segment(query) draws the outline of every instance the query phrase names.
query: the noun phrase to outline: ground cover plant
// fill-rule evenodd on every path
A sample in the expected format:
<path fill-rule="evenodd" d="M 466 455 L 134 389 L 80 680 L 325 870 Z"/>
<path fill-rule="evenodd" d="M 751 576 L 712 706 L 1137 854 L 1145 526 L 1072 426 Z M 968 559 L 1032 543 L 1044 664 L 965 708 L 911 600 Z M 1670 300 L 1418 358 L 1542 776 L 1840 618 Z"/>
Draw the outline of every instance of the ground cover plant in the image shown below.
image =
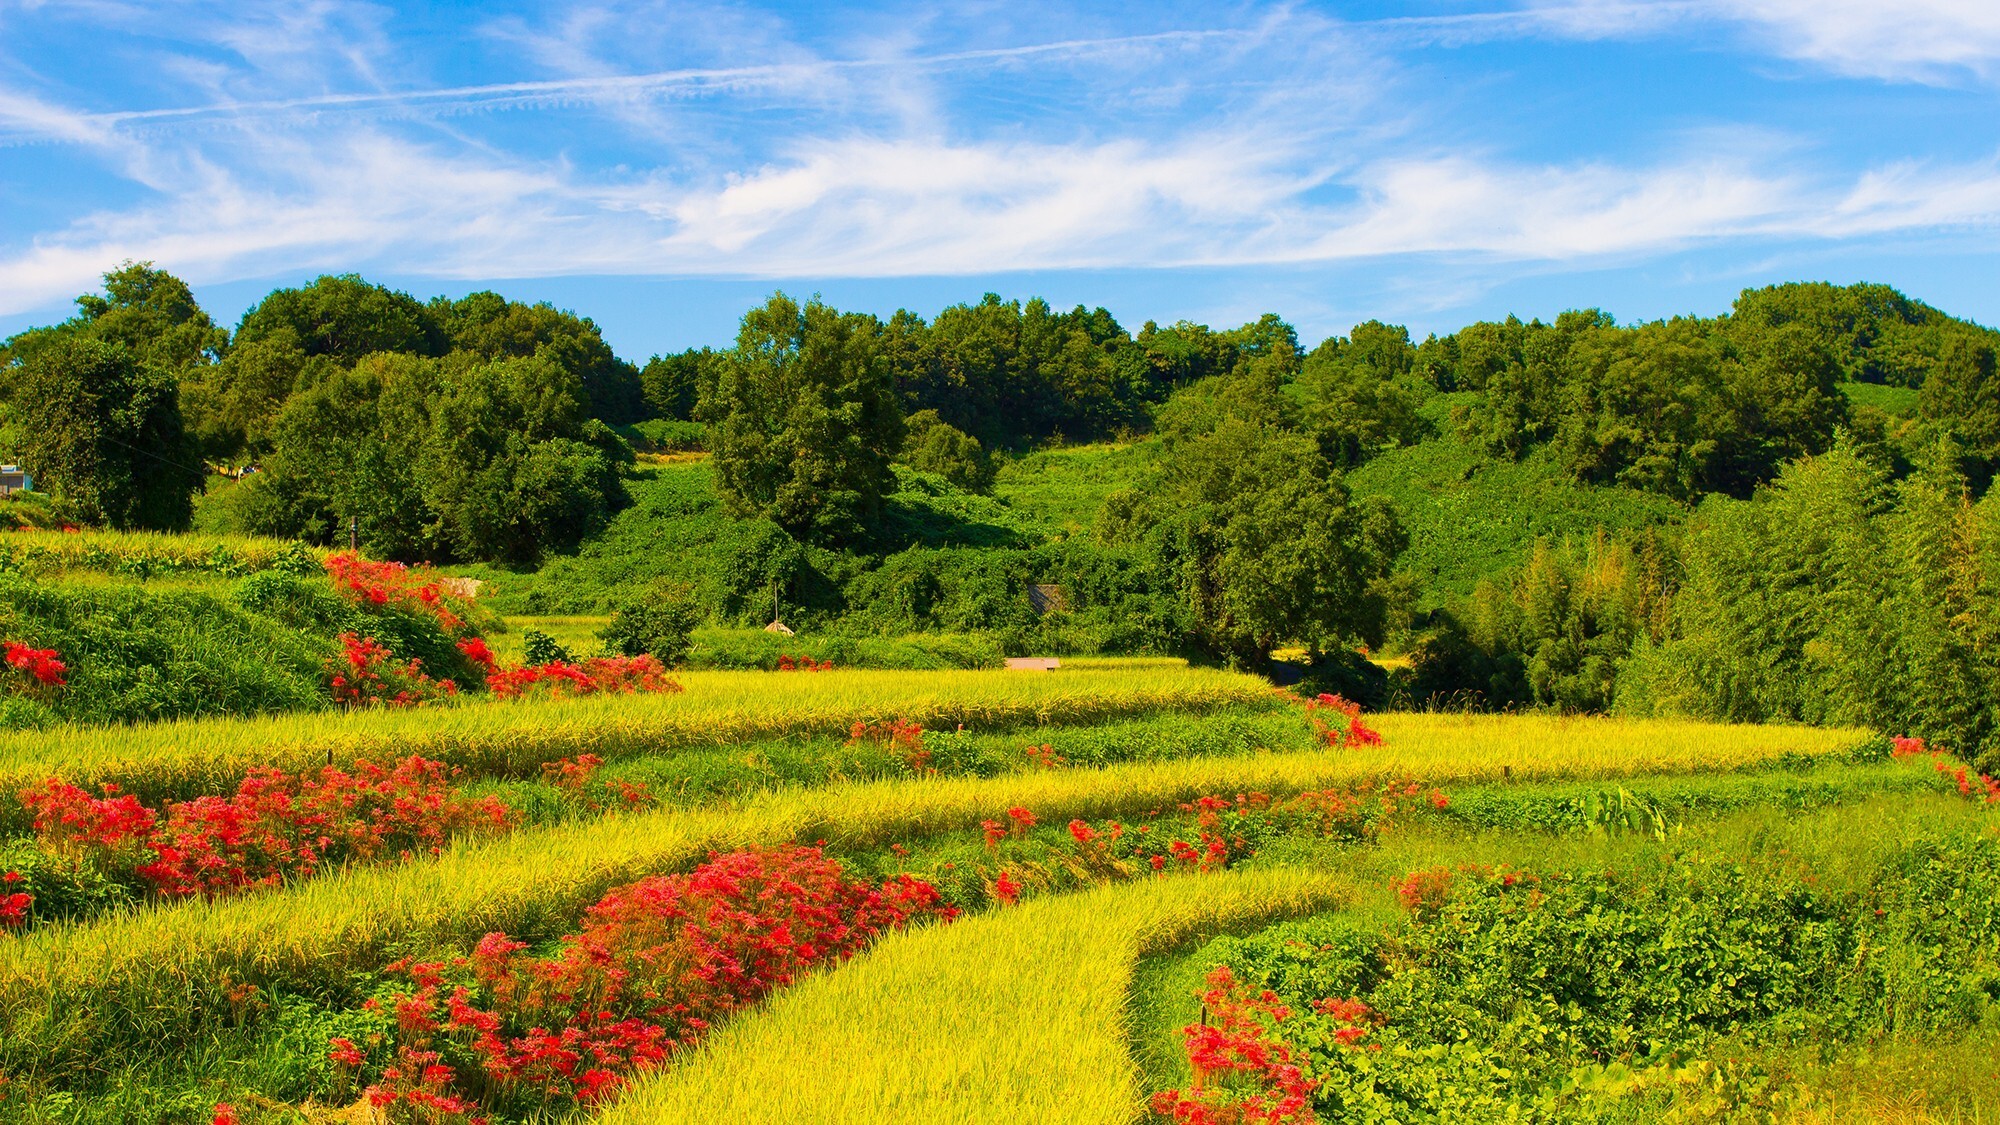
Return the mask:
<path fill-rule="evenodd" d="M 1996 970 L 1991 814 L 1950 792 L 1862 800 L 1786 821 L 1754 806 L 1660 839 L 1647 831 L 1555 846 L 1539 857 L 1521 841 L 1437 841 L 1369 865 L 1424 864 L 1375 885 L 1377 902 L 1219 942 L 1155 969 L 1152 1023 L 1140 1035 L 1166 1090 L 1153 1107 L 1176 1121 L 1229 1120 L 1228 1112 L 1285 1109 L 1259 1120 L 1715 1120 L 1834 1117 L 1894 1106 L 1915 1119 L 1978 1119 L 2000 1089 L 1956 1060 L 1991 1046 L 1991 986 Z M 1866 1059 L 1887 1045 L 1904 1056 L 1894 1085 L 1867 1076 Z M 1837 822 L 1881 833 L 1866 843 L 1829 830 Z M 1932 1066 L 1911 1068 L 1907 1055 L 1919 1044 L 1935 1052 Z M 1206 1010 L 1210 1026 L 1162 1027 Z M 1284 1058 L 1291 1071 L 1247 1064 Z"/>

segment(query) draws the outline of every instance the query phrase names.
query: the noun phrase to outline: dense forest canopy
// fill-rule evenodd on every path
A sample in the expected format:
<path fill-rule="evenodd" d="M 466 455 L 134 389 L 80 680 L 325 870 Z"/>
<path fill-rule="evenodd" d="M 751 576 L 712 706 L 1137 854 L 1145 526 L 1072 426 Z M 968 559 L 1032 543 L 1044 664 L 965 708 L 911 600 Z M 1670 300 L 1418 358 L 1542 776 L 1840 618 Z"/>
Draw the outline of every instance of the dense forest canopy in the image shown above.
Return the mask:
<path fill-rule="evenodd" d="M 211 528 L 361 545 L 384 558 L 506 565 L 549 577 L 528 595 L 546 612 L 604 612 L 641 589 L 675 589 L 694 613 L 747 622 L 782 602 L 795 622 L 855 630 L 993 632 L 1015 647 L 1185 652 L 1267 667 L 1276 649 L 1301 649 L 1307 674 L 1358 696 L 1399 692 L 1405 701 L 1900 725 L 1985 754 L 2000 746 L 2000 542 L 1987 491 L 2000 459 L 2000 335 L 1880 285 L 1785 284 L 1744 291 L 1727 313 L 1622 325 L 1600 309 L 1482 323 L 1420 340 L 1380 320 L 1310 345 L 1276 314 L 1223 330 L 1185 322 L 1128 329 L 1107 310 L 985 297 L 925 317 L 905 309 L 885 318 L 777 296 L 745 314 L 735 346 L 621 360 L 587 317 L 486 292 L 424 301 L 348 274 L 271 292 L 230 331 L 210 319 L 181 280 L 149 264 L 124 265 L 65 322 L 20 333 L 0 348 L 0 457 L 21 461 L 68 518 L 130 528 Z M 707 455 L 670 480 L 634 457 L 693 448 Z M 1354 650 L 1386 643 L 1411 658 L 1392 681 Z M 1025 583 L 1062 588 L 1059 613 L 1029 609 Z M 1059 525 L 1022 520 L 1035 507 L 1069 511 Z"/>

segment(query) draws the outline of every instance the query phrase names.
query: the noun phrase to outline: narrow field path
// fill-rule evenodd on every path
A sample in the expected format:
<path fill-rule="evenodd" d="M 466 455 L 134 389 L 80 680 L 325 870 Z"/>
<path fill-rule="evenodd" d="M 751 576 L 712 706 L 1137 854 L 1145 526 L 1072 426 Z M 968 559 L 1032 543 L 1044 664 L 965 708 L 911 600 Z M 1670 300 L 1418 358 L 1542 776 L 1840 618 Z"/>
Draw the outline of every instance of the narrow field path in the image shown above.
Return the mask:
<path fill-rule="evenodd" d="M 754 1013 L 731 1022 L 686 1060 L 635 1086 L 596 1121 L 624 1125 L 669 1121 L 851 1125 L 892 1121 L 904 1125 L 954 1125 L 1003 1121 L 1024 1125 L 1125 1125 L 1140 1116 L 1147 1094 L 1128 1048 L 1128 993 L 1139 959 L 1205 935 L 1334 906 L 1350 897 L 1351 886 L 1339 876 L 1293 868 L 1159 878 L 1038 900 L 953 923 L 895 935 L 844 967 L 813 977 Z"/>

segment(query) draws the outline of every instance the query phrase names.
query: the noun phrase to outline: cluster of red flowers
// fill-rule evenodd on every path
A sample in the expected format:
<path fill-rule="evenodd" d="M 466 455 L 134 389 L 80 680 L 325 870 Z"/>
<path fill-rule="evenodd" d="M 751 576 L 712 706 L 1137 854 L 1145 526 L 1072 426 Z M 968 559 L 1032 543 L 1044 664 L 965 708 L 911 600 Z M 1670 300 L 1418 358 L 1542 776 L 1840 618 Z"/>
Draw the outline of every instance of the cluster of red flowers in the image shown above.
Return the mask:
<path fill-rule="evenodd" d="M 1067 759 L 1054 751 L 1052 745 L 1044 744 L 1038 747 L 1032 746 L 1027 748 L 1026 755 L 1039 769 L 1052 770 L 1068 765 Z"/>
<path fill-rule="evenodd" d="M 1361 717 L 1361 706 L 1338 695 L 1322 693 L 1314 699 L 1304 701 L 1303 705 L 1309 720 L 1323 742 L 1332 747 L 1357 747 L 1382 745 L 1382 736 L 1364 723 Z M 1345 720 L 1339 725 L 1328 722 L 1324 715 L 1328 712 L 1338 713 Z"/>
<path fill-rule="evenodd" d="M 1421 912 L 1434 912 L 1442 907 L 1449 896 L 1453 875 L 1450 869 L 1442 867 L 1411 872 L 1392 885 L 1405 908 Z"/>
<path fill-rule="evenodd" d="M 1518 884 L 1533 887 L 1540 882 L 1539 877 L 1501 866 L 1463 865 L 1456 870 L 1442 866 L 1411 872 L 1401 879 L 1391 881 L 1391 887 L 1405 907 L 1421 915 L 1434 915 L 1443 909 L 1452 896 L 1455 883 L 1461 876 L 1486 881 L 1501 888 L 1511 888 Z"/>
<path fill-rule="evenodd" d="M 0 929 L 17 928 L 25 925 L 28 919 L 28 911 L 33 905 L 33 896 L 12 889 L 24 880 L 18 872 L 8 871 L 0 879 Z"/>
<path fill-rule="evenodd" d="M 315 776 L 293 777 L 273 768 L 253 771 L 230 797 L 207 796 L 166 806 L 163 815 L 107 784 L 101 797 L 54 778 L 19 793 L 42 846 L 58 854 L 89 855 L 109 872 L 128 872 L 161 896 L 219 896 L 311 874 L 327 864 L 428 851 L 435 854 L 455 833 L 510 825 L 510 811 L 495 798 L 467 799 L 455 795 L 443 764 L 414 756 L 387 768 L 361 761 L 349 772 L 328 765 Z"/>
<path fill-rule="evenodd" d="M 796 671 L 819 672 L 832 670 L 834 666 L 830 659 L 817 663 L 809 656 L 802 656 L 796 659 L 788 654 L 781 654 L 777 664 L 777 671 Z"/>
<path fill-rule="evenodd" d="M 1095 824 L 1078 818 L 1066 826 L 1074 848 L 1065 849 L 1062 864 L 1068 871 L 1106 880 L 1126 879 L 1148 870 L 1163 874 L 1169 870 L 1214 872 L 1254 853 L 1256 841 L 1274 832 L 1307 829 L 1332 838 L 1367 839 L 1383 831 L 1402 813 L 1446 809 L 1451 802 L 1443 791 L 1406 779 L 1359 785 L 1350 790 L 1310 791 L 1280 802 L 1262 791 L 1226 797 L 1212 794 L 1180 805 L 1178 811 L 1193 817 L 1192 832 L 1174 836 L 1148 821 L 1131 828 L 1115 820 Z M 1024 838 L 1037 821 L 1030 809 L 1016 807 L 1008 810 L 1007 820 L 988 819 L 981 822 L 985 846 L 996 867 L 1003 858 L 1002 843 Z M 1023 889 L 1022 872 L 1002 866 L 989 886 L 996 899 L 1011 904 Z"/>
<path fill-rule="evenodd" d="M 329 672 L 334 699 L 350 706 L 370 706 L 409 707 L 455 696 L 458 688 L 452 679 L 434 679 L 424 672 L 421 660 L 414 658 L 398 663 L 389 649 L 374 639 L 343 632 L 340 637 L 341 653 L 329 661 Z"/>
<path fill-rule="evenodd" d="M 1384 1022 L 1384 1017 L 1357 998 L 1326 998 L 1313 1001 L 1311 1005 L 1314 1011 L 1339 1025 L 1333 1033 L 1334 1040 L 1342 1047 L 1361 1047 L 1361 1041 L 1377 1026 Z M 1370 1043 L 1365 1046 L 1373 1051 L 1381 1049 L 1381 1043 Z"/>
<path fill-rule="evenodd" d="M 4 645 L 4 659 L 7 666 L 24 673 L 38 686 L 48 688 L 58 688 L 66 685 L 65 675 L 68 667 L 60 659 L 55 649 L 36 649 L 19 642 L 7 641 Z"/>
<path fill-rule="evenodd" d="M 1928 753 L 1937 772 L 1949 775 L 1962 796 L 1978 796 L 1985 804 L 2000 804 L 2000 780 L 1986 774 L 1975 774 L 1966 766 L 1938 750 L 1928 750 L 1924 739 L 1911 737 L 1894 737 L 1892 756 L 1896 758 L 1910 758 Z"/>
<path fill-rule="evenodd" d="M 471 663 L 489 675 L 498 669 L 498 661 L 482 637 L 474 636 L 457 641 L 456 646 L 462 655 Z"/>
<path fill-rule="evenodd" d="M 900 757 L 912 772 L 920 774 L 931 772 L 930 765 L 932 754 L 924 745 L 922 725 L 899 718 L 889 722 L 872 724 L 857 722 L 851 727 L 847 743 L 850 747 L 869 742 L 885 748 Z"/>
<path fill-rule="evenodd" d="M 488 934 L 471 957 L 451 963 L 400 964 L 415 986 L 392 1000 L 398 1026 L 393 1059 L 366 1095 L 378 1110 L 406 1104 L 432 1121 L 468 1118 L 480 1104 L 469 1089 L 487 1100 L 602 1102 L 629 1078 L 699 1039 L 715 1021 L 792 982 L 815 966 L 848 958 L 880 934 L 919 919 L 956 917 L 930 884 L 903 874 L 876 887 L 846 879 L 842 867 L 816 848 L 794 846 L 716 855 L 689 874 L 653 877 L 614 890 L 588 911 L 584 925 L 552 959 L 522 956 L 527 944 Z M 469 1044 L 485 1075 L 465 1084 L 436 1050 L 441 1037 Z M 360 1068 L 368 1057 L 351 1039 L 333 1039 L 328 1057 L 342 1066 Z"/>
<path fill-rule="evenodd" d="M 1236 981 L 1228 966 L 1217 966 L 1207 977 L 1208 990 L 1201 995 L 1205 1016 L 1203 1023 L 1188 1025 L 1181 1030 L 1193 1077 L 1188 1090 L 1166 1090 L 1151 1098 L 1151 1111 L 1181 1125 L 1301 1125 L 1315 1120 L 1310 1101 L 1313 1083 L 1305 1078 L 1291 1047 L 1277 1038 L 1273 1029 L 1290 1017 L 1291 1012 L 1270 990 L 1255 990 Z"/>
<path fill-rule="evenodd" d="M 457 633 L 466 627 L 466 622 L 452 607 L 448 579 L 426 568 L 413 569 L 401 563 L 370 561 L 348 551 L 328 556 L 324 564 L 336 590 L 359 603 L 380 607 L 394 607 L 432 617 L 447 633 Z"/>
<path fill-rule="evenodd" d="M 591 658 L 578 663 L 555 661 L 540 665 L 490 670 L 486 680 L 489 689 L 499 698 L 513 699 L 536 693 L 555 695 L 623 694 L 639 692 L 681 692 L 682 687 L 667 675 L 665 667 L 653 656 L 644 654 L 635 657 L 613 656 Z"/>
<path fill-rule="evenodd" d="M 1292 799 L 1282 811 L 1292 818 L 1311 822 L 1320 836 L 1357 840 L 1371 838 L 1385 830 L 1394 818 L 1409 808 L 1422 809 L 1411 799 L 1421 797 L 1422 803 L 1440 811 L 1449 807 L 1449 796 L 1435 787 L 1425 794 L 1423 785 L 1406 777 L 1401 780 L 1358 785 L 1348 790 L 1331 789 L 1305 792 Z"/>
<path fill-rule="evenodd" d="M 574 795 L 581 795 L 605 762 L 599 755 L 583 754 L 573 758 L 564 758 L 541 766 L 544 780 Z M 646 783 L 615 779 L 610 784 L 610 788 L 626 808 L 634 808 L 653 802 L 653 795 Z M 593 811 L 600 811 L 603 807 L 597 801 L 585 799 L 584 804 Z"/>

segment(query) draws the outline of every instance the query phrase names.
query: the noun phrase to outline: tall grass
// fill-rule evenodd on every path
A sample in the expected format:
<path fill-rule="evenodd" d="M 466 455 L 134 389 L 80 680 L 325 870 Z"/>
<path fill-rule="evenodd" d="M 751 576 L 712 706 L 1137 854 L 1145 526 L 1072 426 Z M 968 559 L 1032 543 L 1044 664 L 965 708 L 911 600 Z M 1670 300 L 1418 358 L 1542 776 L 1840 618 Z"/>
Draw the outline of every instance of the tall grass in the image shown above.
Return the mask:
<path fill-rule="evenodd" d="M 901 717 L 933 729 L 991 729 L 1038 723 L 1083 722 L 1169 710 L 1197 710 L 1231 705 L 1278 706 L 1266 683 L 1253 677 L 1209 670 L 1150 668 L 1139 671 L 1089 670 L 1053 675 L 979 671 L 840 671 L 821 673 L 690 672 L 677 674 L 685 694 L 501 701 L 483 699 L 423 710 L 293 714 L 247 719 L 215 719 L 116 727 L 69 727 L 0 734 L 0 791 L 10 793 L 55 774 L 86 786 L 112 781 L 151 800 L 230 788 L 253 765 L 298 770 L 324 764 L 421 754 L 478 775 L 529 776 L 551 761 L 585 752 L 615 758 L 784 737 L 843 733 L 854 723 Z M 0 800 L 0 826 L 21 814 L 17 805 Z"/>
<path fill-rule="evenodd" d="M 1292 792 L 1405 774 L 1436 783 L 1522 777 L 1607 777 L 1752 767 L 1792 755 L 1825 756 L 1854 743 L 1857 731 L 1483 716 L 1387 716 L 1381 722 L 1390 744 L 1376 749 L 1157 762 L 989 778 L 946 778 L 847 785 L 766 794 L 736 807 L 628 815 L 534 829 L 393 868 L 352 868 L 277 892 L 218 902 L 187 902 L 72 926 L 55 925 L 0 943 L 0 1071 L 70 1070 L 116 1044 L 146 1044 L 186 1036 L 232 1012 L 227 989 L 241 983 L 306 992 L 339 991 L 352 971 L 374 969 L 396 948 L 467 944 L 493 929 L 533 938 L 562 933 L 604 890 L 645 874 L 685 866 L 712 849 L 796 839 L 870 845 L 976 828 L 980 820 L 1020 804 L 1049 821 L 1127 816 L 1206 793 Z"/>
<path fill-rule="evenodd" d="M 955 1125 L 998 1121 L 1126 1124 L 1141 1113 L 1144 1091 L 1126 1044 L 1126 997 L 1139 958 L 1201 935 L 1331 906 L 1347 889 L 1339 877 L 1293 869 L 1150 880 L 1048 899 L 954 923 L 893 935 L 849 966 L 813 977 L 758 1012 L 726 1025 L 694 1054 L 635 1086 L 596 1121 L 614 1123 L 709 1120 L 798 1124 L 894 1121 L 914 1125 Z"/>
<path fill-rule="evenodd" d="M 283 562 L 295 565 L 316 565 L 328 552 L 293 541 L 260 537 L 154 532 L 17 530 L 0 532 L 0 569 L 21 569 L 40 578 L 75 571 L 117 573 L 138 576 L 183 572 L 242 574 L 265 569 Z"/>

